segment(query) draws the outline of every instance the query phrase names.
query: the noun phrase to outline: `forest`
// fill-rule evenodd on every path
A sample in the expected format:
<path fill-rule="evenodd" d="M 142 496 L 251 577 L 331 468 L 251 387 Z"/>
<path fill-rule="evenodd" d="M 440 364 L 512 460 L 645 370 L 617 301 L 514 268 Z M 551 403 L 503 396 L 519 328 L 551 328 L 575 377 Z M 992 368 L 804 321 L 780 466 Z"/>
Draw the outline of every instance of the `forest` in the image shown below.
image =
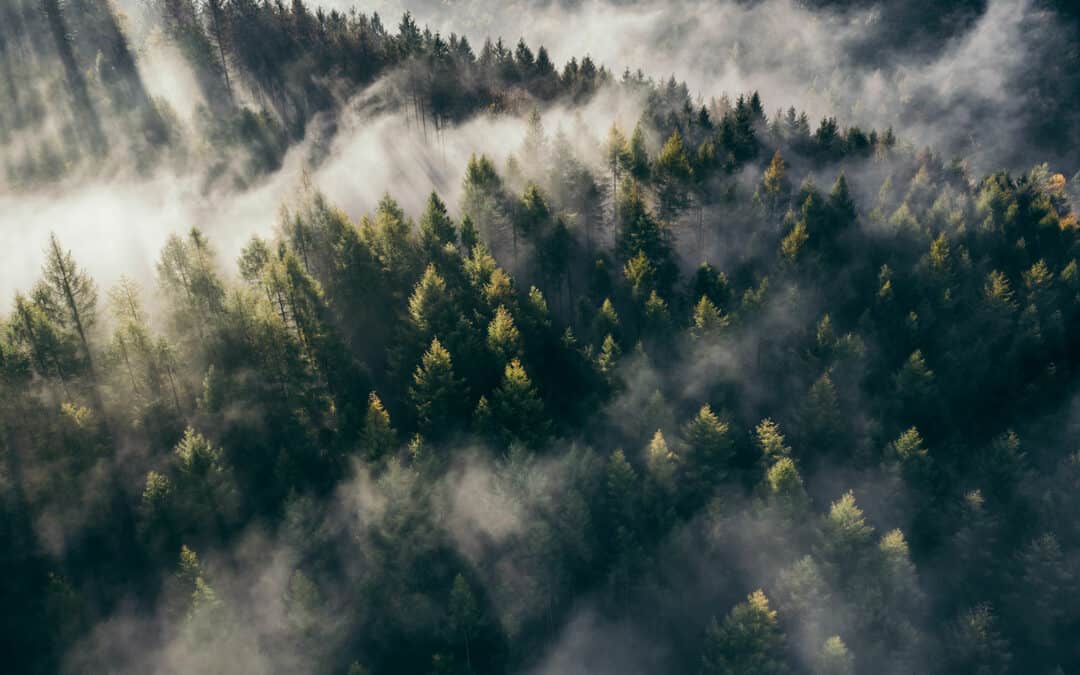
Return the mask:
<path fill-rule="evenodd" d="M 911 35 L 867 56 L 869 32 L 845 47 L 858 58 L 904 63 L 927 43 L 956 41 L 1014 5 L 1028 22 L 1052 22 L 1073 44 L 1054 67 L 1001 90 L 1026 90 L 1027 113 L 1006 136 L 975 145 L 965 128 L 924 139 L 937 107 L 910 94 L 910 107 L 882 119 L 853 104 L 822 114 L 755 89 L 698 91 L 675 74 L 593 59 L 586 34 L 573 54 L 519 38 L 441 32 L 407 10 L 398 17 L 295 0 L 4 0 L 0 14 L 0 264 L 0 360 L 0 641 L 6 673 L 646 674 L 777 675 L 1080 673 L 1080 209 L 1080 18 L 1070 2 L 997 0 L 933 3 L 747 1 L 730 12 L 783 12 L 840 27 L 866 11 Z M 159 226 L 115 206 L 109 232 L 82 232 L 73 192 L 146 191 L 163 182 L 187 185 L 179 198 L 202 206 L 144 260 L 122 243 Z M 75 226 L 30 227 L 31 198 L 56 201 Z M 571 19 L 589 3 L 517 2 L 524 23 L 533 10 Z M 262 204 L 251 226 L 212 213 L 248 197 Z M 440 154 L 421 182 L 410 169 L 434 157 L 413 155 L 409 137 Z M 359 208 L 334 196 L 375 188 L 381 196 Z M 373 150 L 348 140 L 368 129 L 391 138 Z M 445 3 L 449 23 L 476 3 Z M 976 162 L 954 150 L 995 145 Z M 612 12 L 637 12 L 635 1 L 611 2 Z M 191 84 L 175 96 L 160 78 Z"/>

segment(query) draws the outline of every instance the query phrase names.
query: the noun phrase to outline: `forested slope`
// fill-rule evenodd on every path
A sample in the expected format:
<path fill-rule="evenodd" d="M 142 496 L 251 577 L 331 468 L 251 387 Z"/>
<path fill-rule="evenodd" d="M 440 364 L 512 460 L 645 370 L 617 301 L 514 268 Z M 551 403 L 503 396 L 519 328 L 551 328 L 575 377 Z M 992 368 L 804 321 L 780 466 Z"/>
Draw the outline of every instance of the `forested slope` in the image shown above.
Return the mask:
<path fill-rule="evenodd" d="M 524 118 L 524 132 L 504 156 L 472 155 L 457 201 L 425 189 L 426 208 L 409 214 L 393 188 L 372 211 L 354 220 L 307 179 L 236 259 L 226 259 L 197 224 L 170 237 L 154 262 L 155 276 L 101 287 L 56 235 L 42 251 L 4 250 L 43 260 L 39 281 L 15 290 L 0 314 L 0 640 L 10 672 L 647 673 L 1068 673 L 1080 669 L 1080 536 L 1073 516 L 1080 505 L 1078 183 L 1046 165 L 982 175 L 885 130 L 863 129 L 833 117 L 817 120 L 751 91 L 700 99 L 674 77 L 657 81 L 638 71 L 617 76 L 584 55 L 557 68 L 543 47 L 438 35 L 405 17 L 390 31 L 376 14 L 328 12 L 285 2 L 164 0 L 158 7 L 161 36 L 182 53 L 201 91 L 200 122 L 188 125 L 147 92 L 117 13 L 96 0 L 22 0 L 0 7 L 6 87 L 0 87 L 0 134 L 9 190 L 42 190 L 103 172 L 198 171 L 207 195 L 258 186 L 316 128 L 329 135 L 358 91 L 432 138 L 478 116 Z M 581 111 L 600 95 L 633 101 L 641 116 L 632 122 L 579 114 L 571 128 L 546 128 L 549 110 Z"/>

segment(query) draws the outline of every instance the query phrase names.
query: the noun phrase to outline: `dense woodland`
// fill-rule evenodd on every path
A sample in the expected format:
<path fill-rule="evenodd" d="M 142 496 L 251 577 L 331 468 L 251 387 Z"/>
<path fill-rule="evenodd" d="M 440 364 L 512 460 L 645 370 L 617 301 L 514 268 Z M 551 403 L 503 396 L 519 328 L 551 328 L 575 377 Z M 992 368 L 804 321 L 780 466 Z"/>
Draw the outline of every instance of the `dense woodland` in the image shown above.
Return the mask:
<path fill-rule="evenodd" d="M 430 135 L 479 113 L 525 117 L 525 133 L 508 157 L 472 156 L 458 204 L 431 193 L 423 212 L 405 213 L 392 193 L 356 222 L 308 183 L 236 260 L 224 259 L 197 226 L 169 238 L 156 263 L 156 278 L 101 288 L 56 236 L 49 238 L 38 284 L 17 291 L 0 312 L 0 637 L 8 672 L 631 673 L 1067 673 L 1080 671 L 1080 427 L 1076 413 L 1080 380 L 1080 183 L 1047 166 L 981 175 L 884 130 L 866 130 L 784 108 L 773 113 L 754 91 L 701 101 L 674 78 L 656 81 L 639 72 L 617 76 L 584 56 L 557 68 L 542 47 L 432 34 L 406 16 L 391 30 L 375 15 L 311 10 L 302 2 L 160 0 L 161 32 L 186 55 L 206 100 L 202 127 L 188 130 L 144 91 L 118 15 L 98 0 L 16 0 L 0 6 L 0 140 L 10 185 L 27 188 L 131 164 L 199 167 L 209 190 L 243 189 L 277 167 L 285 150 L 359 88 L 382 81 L 384 102 Z M 607 88 L 641 101 L 642 116 L 633 127 L 545 129 L 542 110 L 582 103 Z"/>

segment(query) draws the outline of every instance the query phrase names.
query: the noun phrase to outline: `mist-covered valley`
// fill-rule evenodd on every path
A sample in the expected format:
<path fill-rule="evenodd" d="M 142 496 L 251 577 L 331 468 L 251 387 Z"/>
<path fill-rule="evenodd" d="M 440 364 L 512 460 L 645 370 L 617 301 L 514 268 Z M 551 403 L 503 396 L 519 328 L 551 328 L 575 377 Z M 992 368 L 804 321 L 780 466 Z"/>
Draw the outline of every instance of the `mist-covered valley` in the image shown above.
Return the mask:
<path fill-rule="evenodd" d="M 823 0 L 569 1 L 5 0 L 0 7 L 0 524 L 1 640 L 10 673 L 229 673 L 1069 673 L 1080 669 L 1080 534 L 1072 524 L 1080 478 L 1078 211 L 1080 207 L 1080 20 L 1069 1 L 974 0 L 902 3 Z"/>

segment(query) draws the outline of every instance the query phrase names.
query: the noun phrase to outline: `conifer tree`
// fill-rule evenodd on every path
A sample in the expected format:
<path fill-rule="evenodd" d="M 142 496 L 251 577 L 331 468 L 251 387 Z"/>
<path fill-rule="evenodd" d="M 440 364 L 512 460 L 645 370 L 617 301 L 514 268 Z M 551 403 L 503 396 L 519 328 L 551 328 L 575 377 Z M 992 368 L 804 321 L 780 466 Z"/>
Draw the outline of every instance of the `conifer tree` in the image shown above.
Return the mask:
<path fill-rule="evenodd" d="M 740 675 L 746 673 L 759 673 L 763 675 L 773 675 L 788 672 L 785 651 L 785 639 L 778 624 L 776 611 L 771 609 L 767 598 L 760 589 L 750 594 L 745 602 L 737 604 L 720 624 L 714 618 L 706 631 L 701 670 L 702 675 Z"/>
<path fill-rule="evenodd" d="M 730 318 L 722 315 L 714 303 L 707 296 L 702 295 L 694 308 L 692 316 L 693 324 L 693 335 L 699 339 L 717 335 L 730 324 Z"/>
<path fill-rule="evenodd" d="M 849 491 L 831 505 L 829 513 L 823 524 L 822 533 L 821 554 L 824 560 L 833 565 L 837 570 L 838 577 L 842 578 L 846 571 L 851 571 L 863 563 L 868 545 L 873 534 L 873 528 L 865 522 L 863 513 L 856 503 L 853 492 Z"/>
<path fill-rule="evenodd" d="M 631 176 L 638 181 L 643 181 L 649 178 L 651 171 L 650 161 L 645 142 L 644 131 L 640 122 L 635 128 L 630 140 L 628 168 Z"/>
<path fill-rule="evenodd" d="M 734 446 L 728 425 L 715 414 L 709 405 L 705 404 L 687 425 L 683 434 L 686 445 L 682 466 L 683 489 L 687 492 L 687 499 L 699 504 L 706 499 L 710 491 L 727 477 L 729 463 L 734 453 Z"/>
<path fill-rule="evenodd" d="M 674 491 L 675 485 L 675 472 L 678 465 L 678 457 L 670 448 L 661 430 L 657 430 L 653 436 L 647 448 L 646 457 L 646 463 L 651 477 L 662 489 L 669 492 Z"/>
<path fill-rule="evenodd" d="M 754 441 L 761 453 L 761 457 L 770 462 L 792 454 L 792 449 L 785 445 L 784 435 L 780 431 L 780 426 L 770 419 L 766 418 L 760 422 L 754 430 Z"/>
<path fill-rule="evenodd" d="M 955 672 L 984 673 L 988 675 L 1003 675 L 1009 672 L 1012 659 L 1009 642 L 998 630 L 998 620 L 991 606 L 985 602 L 964 611 L 957 617 L 950 628 L 945 645 L 950 668 Z"/>
<path fill-rule="evenodd" d="M 692 175 L 692 170 L 682 137 L 676 129 L 663 145 L 657 157 L 655 165 L 655 180 L 657 187 L 660 217 L 669 221 L 675 219 L 688 205 L 688 192 Z"/>
<path fill-rule="evenodd" d="M 794 461 L 791 457 L 781 456 L 767 470 L 765 480 L 766 498 L 769 503 L 778 507 L 783 515 L 789 518 L 799 518 L 808 504 L 808 499 L 805 491 L 804 484 Z"/>
<path fill-rule="evenodd" d="M 413 383 L 409 390 L 409 397 L 413 404 L 418 423 L 425 436 L 433 440 L 441 439 L 454 429 L 458 423 L 457 415 L 464 401 L 465 385 L 454 373 L 450 354 L 442 345 L 437 337 L 432 340 L 430 347 L 423 356 L 413 375 Z"/>
<path fill-rule="evenodd" d="M 97 290 L 93 279 L 84 271 L 78 268 L 70 252 L 63 250 L 56 234 L 51 234 L 47 250 L 47 260 L 44 270 L 44 281 L 49 299 L 49 306 L 56 308 L 58 322 L 71 331 L 76 338 L 92 384 L 99 412 L 102 408 L 97 390 L 98 382 L 90 342 L 90 335 L 97 318 Z"/>
<path fill-rule="evenodd" d="M 506 366 L 502 382 L 493 394 L 491 404 L 495 421 L 508 440 L 517 440 L 530 446 L 536 446 L 544 440 L 551 424 L 545 416 L 543 404 L 520 361 L 514 357 Z"/>
<path fill-rule="evenodd" d="M 419 224 L 422 242 L 429 252 L 439 251 L 446 244 L 457 244 L 457 232 L 453 222 L 449 216 L 445 205 L 436 193 L 432 191 Z"/>
<path fill-rule="evenodd" d="M 375 392 L 371 392 L 368 401 L 368 406 L 363 435 L 363 446 L 366 456 L 370 459 L 377 460 L 394 451 L 396 443 L 396 432 L 391 426 L 390 416 L 384 407 L 381 400 Z"/>
<path fill-rule="evenodd" d="M 814 675 L 854 675 L 855 671 L 854 658 L 843 641 L 839 636 L 832 636 L 825 641 L 816 658 L 813 671 Z"/>
<path fill-rule="evenodd" d="M 617 124 L 613 124 L 608 133 L 605 148 L 605 158 L 607 167 L 611 174 L 611 192 L 613 203 L 613 219 L 618 221 L 617 204 L 617 194 L 621 172 L 630 166 L 630 148 L 627 140 Z"/>
<path fill-rule="evenodd" d="M 451 631 L 462 639 L 465 647 L 467 666 L 472 671 L 471 643 L 478 627 L 481 615 L 479 606 L 469 585 L 460 572 L 454 579 L 449 598 L 449 617 Z"/>
<path fill-rule="evenodd" d="M 511 315 L 504 305 L 500 305 L 496 310 L 494 317 L 488 325 L 487 334 L 487 344 L 489 349 L 496 358 L 498 363 L 508 363 L 512 359 L 521 356 L 521 335 Z"/>
<path fill-rule="evenodd" d="M 787 166 L 778 149 L 774 155 L 762 178 L 762 200 L 771 214 L 776 215 L 783 211 L 790 198 L 791 188 L 790 182 L 787 176 Z"/>
<path fill-rule="evenodd" d="M 450 331 L 452 324 L 452 304 L 444 278 L 437 272 L 434 265 L 428 265 L 421 278 L 417 283 L 408 302 L 409 319 L 417 335 L 424 337 L 441 332 Z"/>

